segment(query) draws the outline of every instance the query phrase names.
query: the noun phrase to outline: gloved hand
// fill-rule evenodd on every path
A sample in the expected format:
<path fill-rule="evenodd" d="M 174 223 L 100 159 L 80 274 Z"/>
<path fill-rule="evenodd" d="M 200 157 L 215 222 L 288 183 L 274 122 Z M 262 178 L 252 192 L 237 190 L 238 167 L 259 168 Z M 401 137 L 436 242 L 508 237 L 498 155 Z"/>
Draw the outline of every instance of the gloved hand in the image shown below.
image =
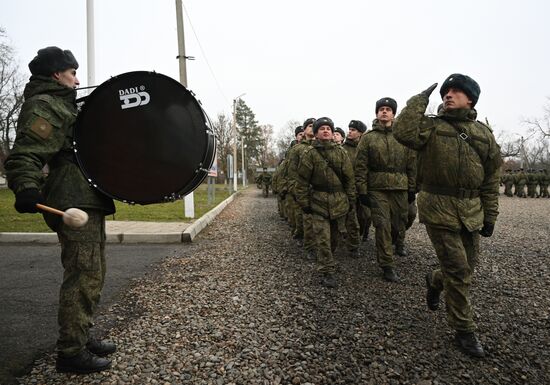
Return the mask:
<path fill-rule="evenodd" d="M 16 210 L 20 213 L 36 213 L 40 211 L 36 206 L 37 203 L 43 203 L 44 199 L 39 190 L 34 188 L 30 188 L 21 191 L 16 194 L 15 197 L 16 198 L 14 206 Z"/>
<path fill-rule="evenodd" d="M 311 207 L 309 206 L 305 206 L 307 207 L 302 207 L 302 210 L 304 214 L 312 214 L 313 212 Z"/>
<path fill-rule="evenodd" d="M 434 84 L 430 86 L 430 87 L 425 90 L 421 92 L 421 94 L 429 98 L 432 93 L 436 87 L 437 87 L 438 83 L 434 83 Z"/>
<path fill-rule="evenodd" d="M 361 204 L 365 206 L 370 207 L 370 201 L 368 195 L 369 194 L 359 194 L 359 200 Z"/>
<path fill-rule="evenodd" d="M 416 193 L 413 191 L 408 191 L 408 202 L 409 204 L 413 203 L 416 199 Z"/>
<path fill-rule="evenodd" d="M 482 229 L 479 232 L 480 235 L 484 237 L 491 237 L 493 233 L 494 229 L 494 224 L 489 223 L 485 222 L 483 225 Z"/>

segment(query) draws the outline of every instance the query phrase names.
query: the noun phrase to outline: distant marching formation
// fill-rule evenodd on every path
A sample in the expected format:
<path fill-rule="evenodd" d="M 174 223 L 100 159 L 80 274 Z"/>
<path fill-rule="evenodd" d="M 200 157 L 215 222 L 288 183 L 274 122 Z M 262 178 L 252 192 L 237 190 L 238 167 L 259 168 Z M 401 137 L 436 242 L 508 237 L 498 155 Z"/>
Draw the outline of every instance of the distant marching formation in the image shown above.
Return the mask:
<path fill-rule="evenodd" d="M 429 310 L 436 311 L 440 306 L 440 296 L 444 294 L 448 323 L 455 331 L 455 343 L 464 353 L 474 357 L 483 357 L 485 353 L 476 333 L 470 289 L 479 254 L 480 237 L 492 237 L 497 217 L 502 164 L 501 151 L 489 126 L 477 120 L 476 104 L 481 91 L 477 82 L 467 75 L 451 74 L 443 83 L 439 92 L 443 102 L 435 115 L 426 114 L 430 96 L 437 87 L 437 83 L 409 99 L 406 105 L 396 118 L 397 102 L 388 96 L 375 103 L 375 118 L 370 131 L 361 120 L 350 120 L 347 137 L 328 117 L 306 119 L 302 126 L 295 128 L 295 139 L 271 177 L 265 168 L 257 180 L 267 197 L 270 184 L 277 197 L 279 215 L 289 223 L 293 236 L 304 250 L 304 258 L 316 260 L 320 283 L 327 288 L 337 288 L 336 264 L 333 254 L 340 243 L 348 257 L 358 257 L 360 243 L 367 239 L 371 223 L 374 228 L 376 255 L 382 278 L 392 284 L 399 281 L 394 255 L 406 256 L 405 232 L 413 223 L 418 212 L 419 220 L 425 227 L 438 259 L 439 267 L 425 274 L 426 289 L 425 300 Z M 544 171 L 532 175 L 507 171 L 501 179 L 509 196 L 514 182 L 518 196 L 525 196 L 524 185 L 528 185 L 528 195 L 537 197 L 536 188 L 538 182 L 540 196 L 548 197 L 548 173 Z"/>
<path fill-rule="evenodd" d="M 517 170 L 513 170 L 507 169 L 501 177 L 501 185 L 504 185 L 504 194 L 509 197 L 518 196 L 516 197 L 527 198 L 527 197 L 534 198 L 550 198 L 549 190 L 548 189 L 550 182 L 550 176 L 547 169 L 542 169 L 538 170 L 532 169 L 528 169 L 526 174 L 522 168 Z M 525 186 L 527 186 L 527 194 L 525 191 Z"/>

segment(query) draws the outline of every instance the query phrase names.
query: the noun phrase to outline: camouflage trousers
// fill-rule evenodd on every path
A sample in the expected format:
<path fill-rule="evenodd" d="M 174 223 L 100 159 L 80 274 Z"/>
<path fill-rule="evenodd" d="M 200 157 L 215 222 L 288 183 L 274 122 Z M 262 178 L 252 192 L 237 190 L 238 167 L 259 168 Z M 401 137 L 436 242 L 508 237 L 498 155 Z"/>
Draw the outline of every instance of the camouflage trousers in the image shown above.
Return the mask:
<path fill-rule="evenodd" d="M 517 185 L 515 191 L 515 195 L 519 197 L 526 198 L 527 196 L 525 192 L 525 185 Z"/>
<path fill-rule="evenodd" d="M 316 251 L 315 238 L 315 234 L 313 230 L 312 219 L 312 214 L 306 214 L 302 212 L 304 241 L 303 244 L 305 251 Z"/>
<path fill-rule="evenodd" d="M 363 205 L 357 199 L 356 206 L 356 210 L 359 227 L 359 237 L 360 239 L 368 237 L 369 230 L 371 225 L 371 212 L 368 207 Z"/>
<path fill-rule="evenodd" d="M 284 200 L 285 207 L 287 215 L 287 219 L 289 224 L 291 228 L 291 232 L 293 233 L 295 228 L 295 206 L 294 208 L 295 203 L 294 199 L 291 195 L 291 194 L 287 193 Z"/>
<path fill-rule="evenodd" d="M 463 228 L 459 233 L 426 225 L 427 232 L 433 245 L 440 263 L 440 268 L 432 271 L 432 286 L 439 291 L 444 291 L 448 322 L 451 327 L 458 331 L 470 332 L 475 330 L 476 326 L 473 320 L 473 312 L 470 300 L 470 289 L 473 273 L 479 257 L 479 235 L 477 231 L 470 232 Z"/>
<path fill-rule="evenodd" d="M 304 221 L 303 215 L 304 215 L 302 210 L 299 205 L 295 202 L 294 208 L 295 212 L 294 215 L 295 221 L 295 225 L 293 233 L 293 236 L 302 239 L 304 236 L 304 225 L 303 221 Z"/>
<path fill-rule="evenodd" d="M 317 271 L 321 273 L 334 273 L 336 270 L 336 263 L 333 254 L 337 247 L 340 234 L 340 226 L 345 226 L 343 223 L 339 225 L 338 220 L 331 220 L 313 212 L 311 215 L 312 229 L 315 235 L 315 244 L 317 259 Z"/>
<path fill-rule="evenodd" d="M 269 193 L 270 185 L 266 184 L 264 184 L 263 187 L 263 195 L 264 197 L 268 197 Z"/>
<path fill-rule="evenodd" d="M 377 256 L 377 260 L 380 267 L 394 267 L 393 248 L 393 244 L 404 240 L 408 212 L 407 191 L 398 191 L 380 190 L 378 191 L 369 191 L 369 196 L 372 221 L 375 228 L 375 237 Z"/>
<path fill-rule="evenodd" d="M 84 347 L 87 342 L 89 334 L 89 329 L 93 324 L 92 318 L 100 299 L 101 292 L 104 284 L 106 270 L 105 251 L 105 218 L 103 212 L 96 210 L 86 210 L 89 219 L 86 225 L 78 229 L 73 229 L 61 222 L 48 218 L 47 222 L 57 232 L 61 247 L 61 259 L 64 270 L 62 284 L 60 289 L 58 314 L 59 336 L 57 343 L 57 352 L 69 357 L 78 354 Z"/>
<path fill-rule="evenodd" d="M 277 201 L 278 213 L 281 218 L 286 218 L 286 214 L 285 214 L 283 202 L 279 195 L 277 195 Z"/>
<path fill-rule="evenodd" d="M 548 189 L 549 186 L 545 184 L 541 184 L 539 187 L 540 191 L 540 197 L 550 197 Z"/>
<path fill-rule="evenodd" d="M 418 210 L 416 205 L 416 201 L 411 202 L 413 203 L 409 203 L 408 208 L 408 214 L 407 219 L 406 230 L 407 230 L 412 227 L 413 224 L 416 218 Z"/>
<path fill-rule="evenodd" d="M 505 185 L 504 194 L 509 197 L 512 197 L 513 195 L 512 190 L 513 184 L 509 183 L 505 183 Z"/>
<path fill-rule="evenodd" d="M 345 218 L 346 234 L 346 238 L 345 240 L 347 249 L 350 251 L 355 251 L 359 249 L 361 241 L 360 234 L 360 228 L 357 216 L 357 209 L 353 209 L 349 211 Z"/>
<path fill-rule="evenodd" d="M 529 184 L 528 186 L 527 184 L 527 189 L 528 193 L 527 193 L 529 197 L 534 198 L 538 197 L 537 190 L 537 185 Z"/>

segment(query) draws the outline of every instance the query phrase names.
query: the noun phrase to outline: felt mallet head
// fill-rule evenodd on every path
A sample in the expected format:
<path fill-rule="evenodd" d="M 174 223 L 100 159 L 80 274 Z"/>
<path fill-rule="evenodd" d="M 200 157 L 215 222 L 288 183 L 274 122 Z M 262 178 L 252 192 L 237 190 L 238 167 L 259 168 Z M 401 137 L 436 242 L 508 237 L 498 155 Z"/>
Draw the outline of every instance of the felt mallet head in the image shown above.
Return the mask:
<path fill-rule="evenodd" d="M 63 214 L 63 222 L 69 226 L 74 228 L 78 228 L 84 226 L 88 221 L 88 214 L 84 211 L 77 208 L 68 208 Z"/>

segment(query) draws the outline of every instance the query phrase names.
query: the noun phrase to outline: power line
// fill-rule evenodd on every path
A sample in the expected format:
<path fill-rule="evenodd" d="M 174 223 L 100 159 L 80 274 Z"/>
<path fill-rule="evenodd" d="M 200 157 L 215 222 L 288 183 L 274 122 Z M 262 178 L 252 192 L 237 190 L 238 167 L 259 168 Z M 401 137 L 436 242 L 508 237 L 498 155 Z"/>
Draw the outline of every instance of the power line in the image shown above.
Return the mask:
<path fill-rule="evenodd" d="M 226 96 L 221 87 L 208 60 L 204 50 L 196 32 L 191 21 L 189 14 L 186 8 L 184 3 L 182 2 L 184 10 L 194 35 L 196 39 L 203 56 L 211 74 L 216 84 L 218 89 L 222 96 L 225 100 L 227 104 L 229 104 L 229 100 Z"/>

